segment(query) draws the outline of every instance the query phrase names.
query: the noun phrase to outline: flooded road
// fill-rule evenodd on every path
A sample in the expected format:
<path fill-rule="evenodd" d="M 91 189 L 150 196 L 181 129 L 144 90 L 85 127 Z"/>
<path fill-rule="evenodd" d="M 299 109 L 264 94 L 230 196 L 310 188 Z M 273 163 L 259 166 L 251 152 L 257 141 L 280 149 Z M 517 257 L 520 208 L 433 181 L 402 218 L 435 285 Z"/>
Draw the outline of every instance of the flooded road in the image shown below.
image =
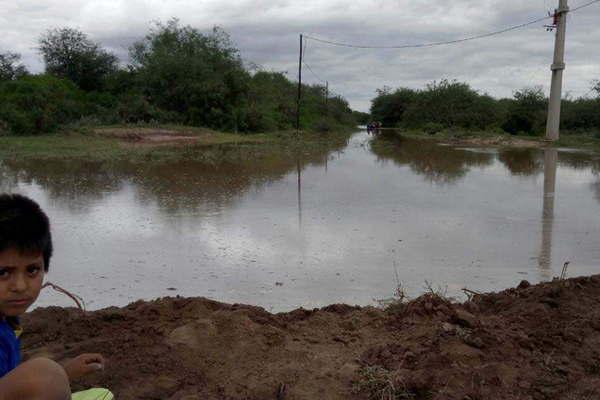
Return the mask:
<path fill-rule="evenodd" d="M 458 149 L 415 140 L 372 144 L 365 132 L 356 132 L 345 145 L 308 152 L 298 152 L 295 157 L 274 154 L 210 164 L 189 161 L 163 164 L 91 163 L 76 161 L 0 161 L 0 189 L 29 195 L 39 201 L 53 222 L 55 254 L 48 279 L 82 296 L 90 310 L 163 296 L 204 296 L 221 301 L 254 304 L 275 312 L 338 303 L 368 305 L 392 296 L 399 282 L 411 297 L 423 293 L 425 282 L 447 289 L 448 295 L 461 297 L 463 286 L 476 291 L 500 290 L 526 279 L 533 283 L 560 275 L 563 263 L 570 260 L 568 276 L 600 273 L 600 155 L 571 150 L 501 149 Z M 38 305 L 72 305 L 69 299 L 52 292 L 43 292 Z"/>

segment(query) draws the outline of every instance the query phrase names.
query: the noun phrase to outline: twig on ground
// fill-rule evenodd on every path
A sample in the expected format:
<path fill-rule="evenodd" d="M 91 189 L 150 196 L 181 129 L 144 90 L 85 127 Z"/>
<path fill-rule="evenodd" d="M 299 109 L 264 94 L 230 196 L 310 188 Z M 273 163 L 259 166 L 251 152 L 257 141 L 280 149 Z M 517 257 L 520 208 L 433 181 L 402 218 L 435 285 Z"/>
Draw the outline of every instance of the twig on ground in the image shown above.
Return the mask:
<path fill-rule="evenodd" d="M 276 394 L 276 400 L 285 400 L 287 392 L 287 387 L 285 383 L 280 383 Z"/>
<path fill-rule="evenodd" d="M 570 263 L 570 261 L 566 261 L 563 266 L 562 271 L 560 276 L 560 280 L 562 280 L 566 279 L 567 270 Z"/>
<path fill-rule="evenodd" d="M 482 293 L 477 292 L 469 289 L 467 288 L 462 288 L 461 290 L 467 295 L 468 301 L 471 301 L 474 296 L 478 296 L 482 294 Z"/>
<path fill-rule="evenodd" d="M 66 295 L 72 299 L 76 304 L 79 309 L 83 311 L 86 311 L 85 307 L 85 303 L 83 299 L 81 297 L 71 293 L 65 289 L 61 287 L 50 282 L 46 282 L 42 287 L 42 289 L 48 287 L 49 287 L 58 292 Z"/>

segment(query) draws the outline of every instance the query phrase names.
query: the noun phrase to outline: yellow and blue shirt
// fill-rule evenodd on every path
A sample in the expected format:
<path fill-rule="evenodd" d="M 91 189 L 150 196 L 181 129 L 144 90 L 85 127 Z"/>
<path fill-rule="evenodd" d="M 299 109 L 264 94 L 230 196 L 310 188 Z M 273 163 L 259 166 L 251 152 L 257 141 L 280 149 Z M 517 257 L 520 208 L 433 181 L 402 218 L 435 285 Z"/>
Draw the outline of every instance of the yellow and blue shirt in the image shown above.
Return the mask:
<path fill-rule="evenodd" d="M 21 361 L 20 348 L 20 342 L 19 337 L 21 333 L 21 330 L 16 319 L 9 319 L 5 318 L 5 319 L 0 320 L 0 378 L 7 374 L 18 366 Z"/>

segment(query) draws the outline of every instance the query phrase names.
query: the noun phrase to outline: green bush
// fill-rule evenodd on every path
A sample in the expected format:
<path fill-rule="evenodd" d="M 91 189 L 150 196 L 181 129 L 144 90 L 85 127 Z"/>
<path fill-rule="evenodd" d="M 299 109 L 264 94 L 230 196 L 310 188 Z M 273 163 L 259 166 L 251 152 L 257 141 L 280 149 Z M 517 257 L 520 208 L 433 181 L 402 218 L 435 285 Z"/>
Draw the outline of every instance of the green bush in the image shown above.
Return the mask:
<path fill-rule="evenodd" d="M 135 73 L 139 76 L 142 90 L 149 102 L 159 108 L 184 115 L 188 124 L 218 128 L 235 127 L 237 119 L 234 111 L 243 102 L 247 89 L 249 75 L 243 67 L 237 50 L 231 42 L 227 33 L 216 27 L 208 36 L 189 26 L 180 26 L 177 20 L 173 19 L 166 24 L 157 23 L 154 29 L 142 40 L 134 44 L 130 51 Z"/>
<path fill-rule="evenodd" d="M 534 88 L 526 88 L 515 92 L 514 99 L 508 104 L 508 114 L 507 118 L 502 125 L 502 129 L 511 134 L 515 135 L 521 133 L 532 135 L 543 131 L 546 122 L 547 108 L 547 101 L 540 87 Z"/>
<path fill-rule="evenodd" d="M 424 132 L 430 135 L 434 135 L 440 132 L 445 128 L 442 124 L 434 122 L 429 122 L 424 124 L 422 128 Z"/>
<path fill-rule="evenodd" d="M 190 26 L 182 26 L 174 19 L 165 24 L 157 23 L 147 36 L 134 44 L 130 50 L 132 64 L 125 69 L 118 69 L 116 57 L 102 49 L 100 44 L 90 41 L 85 33 L 69 28 L 49 30 L 40 40 L 40 50 L 44 58 L 48 75 L 20 77 L 16 54 L 7 53 L 0 58 L 0 88 L 0 133 L 31 134 L 52 131 L 61 125 L 134 123 L 147 122 L 186 124 L 239 132 L 264 132 L 290 129 L 296 125 L 297 84 L 291 81 L 283 73 L 269 72 L 258 72 L 252 75 L 245 69 L 237 50 L 224 31 L 215 27 L 211 33 L 205 34 Z M 354 115 L 345 100 L 338 96 L 327 96 L 323 85 L 302 85 L 301 127 L 326 131 L 356 124 L 356 118 L 365 119 L 367 115 L 363 113 Z"/>
<path fill-rule="evenodd" d="M 39 49 L 45 62 L 46 72 L 61 77 L 69 79 L 85 91 L 102 90 L 104 85 L 104 81 L 108 75 L 115 72 L 118 68 L 118 60 L 115 55 L 102 49 L 100 45 L 91 41 L 86 34 L 76 29 L 68 28 L 58 28 L 47 31 L 39 40 Z"/>
<path fill-rule="evenodd" d="M 373 119 L 381 121 L 385 127 L 400 127 L 416 129 L 422 129 L 428 124 L 435 124 L 436 128 L 445 128 L 458 127 L 468 129 L 484 129 L 497 125 L 501 117 L 500 108 L 496 107 L 496 101 L 489 96 L 479 94 L 467 84 L 454 81 L 442 80 L 427 85 L 424 90 L 415 90 L 407 88 L 401 88 L 392 92 L 390 88 L 378 89 L 376 98 L 372 101 L 371 112 Z M 435 125 L 428 125 L 430 130 Z"/>
<path fill-rule="evenodd" d="M 393 92 L 391 92 L 390 88 L 385 88 L 381 90 L 377 90 L 377 96 L 372 102 L 371 113 L 373 120 L 380 121 L 385 127 L 395 127 L 401 125 L 404 120 L 404 115 L 407 109 L 414 103 L 418 93 L 411 89 L 401 88 Z"/>
<path fill-rule="evenodd" d="M 572 131 L 581 130 L 585 131 L 600 127 L 600 99 L 596 98 L 597 99 L 579 99 L 572 101 L 563 101 L 563 104 L 561 114 L 561 127 L 568 131 Z"/>
<path fill-rule="evenodd" d="M 50 132 L 56 129 L 62 124 L 71 122 L 81 117 L 84 113 L 85 105 L 82 95 L 77 87 L 70 81 L 46 75 L 24 77 L 18 80 L 0 83 L 0 120 L 11 133 L 19 135 L 29 135 Z"/>

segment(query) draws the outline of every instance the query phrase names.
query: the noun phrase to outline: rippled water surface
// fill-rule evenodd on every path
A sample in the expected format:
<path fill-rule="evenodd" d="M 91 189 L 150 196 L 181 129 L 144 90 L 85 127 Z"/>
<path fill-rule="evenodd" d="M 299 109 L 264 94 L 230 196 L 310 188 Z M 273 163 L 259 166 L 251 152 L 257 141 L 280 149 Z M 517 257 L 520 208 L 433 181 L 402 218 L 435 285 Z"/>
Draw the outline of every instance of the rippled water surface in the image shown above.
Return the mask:
<path fill-rule="evenodd" d="M 56 252 L 48 279 L 82 296 L 91 309 L 168 295 L 203 296 L 223 301 L 256 304 L 274 312 L 340 302 L 364 305 L 392 296 L 399 281 L 412 297 L 424 291 L 425 280 L 435 287 L 447 287 L 448 294 L 459 296 L 463 287 L 478 291 L 499 290 L 525 279 L 535 282 L 559 275 L 564 261 L 570 261 L 569 276 L 600 272 L 600 157 L 594 154 L 567 150 L 534 150 L 460 149 L 412 140 L 373 145 L 365 132 L 356 132 L 345 145 L 289 156 L 274 154 L 213 164 L 190 162 L 152 164 L 98 163 L 67 161 L 0 161 L 0 189 L 29 195 L 39 201 L 52 218 Z M 69 299 L 47 291 L 41 297 L 38 305 L 70 305 Z"/>

